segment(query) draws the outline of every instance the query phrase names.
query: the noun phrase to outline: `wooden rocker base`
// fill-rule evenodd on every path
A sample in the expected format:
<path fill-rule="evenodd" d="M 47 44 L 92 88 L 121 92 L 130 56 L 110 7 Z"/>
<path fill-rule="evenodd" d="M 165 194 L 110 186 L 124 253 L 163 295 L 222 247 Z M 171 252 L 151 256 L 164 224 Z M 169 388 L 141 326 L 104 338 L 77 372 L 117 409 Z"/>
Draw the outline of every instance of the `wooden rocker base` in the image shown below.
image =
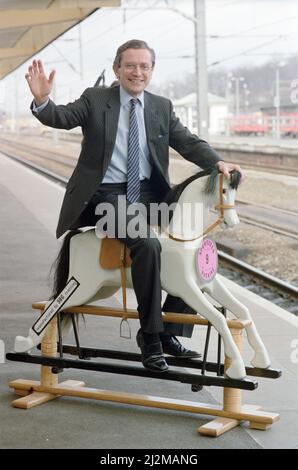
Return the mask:
<path fill-rule="evenodd" d="M 111 391 L 85 387 L 83 381 L 69 380 L 58 383 L 58 373 L 53 373 L 55 364 L 58 359 L 57 355 L 57 320 L 55 316 L 48 326 L 47 331 L 41 343 L 41 352 L 43 361 L 35 360 L 35 356 L 28 355 L 24 358 L 17 356 L 23 356 L 16 353 L 8 353 L 7 358 L 13 360 L 20 360 L 24 362 L 33 362 L 41 365 L 41 376 L 40 381 L 24 380 L 20 379 L 12 381 L 9 385 L 20 398 L 13 400 L 12 406 L 24 409 L 28 409 L 47 402 L 61 396 L 71 396 L 104 401 L 156 408 L 188 412 L 218 417 L 216 419 L 198 428 L 198 433 L 203 435 L 216 437 L 239 425 L 243 421 L 248 421 L 250 428 L 265 430 L 279 419 L 279 414 L 261 411 L 259 406 L 241 405 L 241 384 L 237 384 L 237 388 L 231 388 L 233 385 L 231 379 L 223 385 L 223 405 L 212 405 L 204 403 L 130 393 Z M 120 316 L 123 312 L 119 310 L 90 306 L 73 307 L 69 313 L 81 313 L 105 316 Z M 226 320 L 236 345 L 241 352 L 242 346 L 242 331 L 246 324 L 244 320 L 228 320 Z M 205 320 L 197 316 L 181 314 L 165 314 L 166 321 L 181 323 L 185 321 L 195 324 L 209 324 Z M 100 356 L 105 357 L 106 351 L 87 348 L 82 348 L 81 352 L 91 358 Z M 66 366 L 73 366 L 72 362 L 87 362 L 78 360 L 74 361 L 65 358 L 65 364 L 58 363 L 57 370 Z M 263 377 L 276 378 L 280 376 L 279 371 L 269 370 Z M 262 376 L 261 371 L 250 369 L 246 370 L 252 375 Z M 34 308 L 38 308 L 42 311 L 45 303 L 32 304 Z M 137 318 L 137 312 L 129 312 L 129 318 Z M 67 352 L 72 354 L 73 347 L 66 346 Z M 214 372 L 212 365 L 207 362 L 206 367 Z M 225 367 L 229 367 L 229 361 L 226 357 Z M 143 373 L 133 374 L 129 374 L 143 376 Z M 129 356 L 127 360 L 136 360 Z M 252 390 L 256 387 L 252 381 Z M 207 385 L 212 385 L 209 378 Z M 77 367 L 83 369 L 88 369 L 88 367 Z M 91 365 L 91 361 L 86 361 Z"/>
<path fill-rule="evenodd" d="M 198 432 L 203 435 L 216 437 L 237 426 L 243 421 L 249 421 L 251 428 L 262 429 L 266 429 L 280 418 L 278 414 L 260 411 L 258 406 L 245 405 L 237 412 L 224 410 L 218 405 L 213 405 L 189 401 L 137 394 L 120 392 L 84 387 L 84 382 L 72 380 L 68 380 L 59 384 L 48 386 L 43 386 L 39 381 L 23 380 L 21 379 L 10 382 L 9 386 L 17 392 L 26 393 L 27 395 L 13 401 L 12 405 L 17 408 L 28 409 L 54 399 L 60 396 L 71 396 L 110 402 L 114 402 L 142 406 L 195 413 L 206 415 L 218 416 L 219 418 L 198 428 Z"/>

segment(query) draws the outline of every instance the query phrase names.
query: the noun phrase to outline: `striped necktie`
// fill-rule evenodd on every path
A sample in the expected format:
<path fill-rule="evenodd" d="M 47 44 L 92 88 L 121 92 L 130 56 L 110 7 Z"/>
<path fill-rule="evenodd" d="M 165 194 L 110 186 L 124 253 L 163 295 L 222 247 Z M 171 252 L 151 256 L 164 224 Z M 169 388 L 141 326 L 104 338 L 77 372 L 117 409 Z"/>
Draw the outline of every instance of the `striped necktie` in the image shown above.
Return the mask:
<path fill-rule="evenodd" d="M 131 106 L 130 110 L 129 127 L 128 157 L 127 166 L 127 200 L 132 203 L 137 202 L 140 196 L 140 186 L 139 163 L 139 132 L 137 118 L 135 109 L 138 99 L 131 99 L 130 102 Z"/>

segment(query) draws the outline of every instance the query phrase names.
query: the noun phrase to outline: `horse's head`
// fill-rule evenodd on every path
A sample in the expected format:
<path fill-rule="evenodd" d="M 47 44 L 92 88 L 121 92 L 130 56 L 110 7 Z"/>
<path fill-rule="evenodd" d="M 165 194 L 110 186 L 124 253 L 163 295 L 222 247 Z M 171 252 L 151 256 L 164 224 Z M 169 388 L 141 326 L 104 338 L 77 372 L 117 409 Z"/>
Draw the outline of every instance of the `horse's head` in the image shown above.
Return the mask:
<path fill-rule="evenodd" d="M 180 240 L 192 240 L 208 233 L 220 223 L 223 227 L 232 227 L 240 222 L 234 207 L 236 191 L 242 175 L 237 171 L 232 171 L 230 180 L 227 179 L 215 169 L 207 169 L 197 174 L 193 175 L 183 182 L 177 185 L 169 191 L 164 201 L 169 206 L 173 203 L 178 203 L 173 213 L 170 224 L 165 224 L 165 233 L 169 233 L 171 237 Z M 214 208 L 218 211 L 219 216 L 216 222 L 204 229 L 204 213 L 202 206 L 207 209 Z M 200 206 L 198 210 L 198 202 Z"/>
<path fill-rule="evenodd" d="M 214 171 L 208 178 L 205 188 L 205 194 L 211 198 L 210 203 L 217 211 L 222 228 L 232 227 L 240 222 L 235 209 L 235 205 L 236 191 L 239 185 L 241 177 L 240 172 L 233 170 L 230 174 L 230 180 L 226 179 L 223 174 Z"/>

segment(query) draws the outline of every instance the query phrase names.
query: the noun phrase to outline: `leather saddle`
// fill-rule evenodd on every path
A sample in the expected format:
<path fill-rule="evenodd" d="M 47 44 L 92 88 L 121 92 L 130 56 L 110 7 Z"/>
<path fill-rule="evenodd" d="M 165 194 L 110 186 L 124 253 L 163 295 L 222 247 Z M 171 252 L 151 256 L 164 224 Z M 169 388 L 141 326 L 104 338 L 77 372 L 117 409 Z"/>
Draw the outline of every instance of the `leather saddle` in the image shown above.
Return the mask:
<path fill-rule="evenodd" d="M 122 242 L 118 239 L 108 238 L 107 237 L 102 239 L 100 255 L 100 264 L 103 269 L 115 269 L 125 267 L 125 268 L 130 267 L 132 262 L 130 256 L 130 251 L 128 247 Z"/>

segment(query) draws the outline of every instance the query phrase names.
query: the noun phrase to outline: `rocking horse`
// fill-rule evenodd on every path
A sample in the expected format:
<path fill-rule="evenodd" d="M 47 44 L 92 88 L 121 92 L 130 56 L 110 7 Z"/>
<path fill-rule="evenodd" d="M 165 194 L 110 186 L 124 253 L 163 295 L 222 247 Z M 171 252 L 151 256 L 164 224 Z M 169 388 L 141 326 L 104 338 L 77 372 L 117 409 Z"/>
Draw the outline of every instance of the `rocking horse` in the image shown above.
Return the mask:
<path fill-rule="evenodd" d="M 217 256 L 215 243 L 207 235 L 218 225 L 233 228 L 239 221 L 235 208 L 235 197 L 241 174 L 233 170 L 229 181 L 216 171 L 203 171 L 191 177 L 170 191 L 165 201 L 169 205 L 176 202 L 171 219 L 167 225 L 162 226 L 156 234 L 161 244 L 161 287 L 168 293 L 181 298 L 201 316 L 192 315 L 164 313 L 164 320 L 168 321 L 208 325 L 208 333 L 212 324 L 222 339 L 226 358 L 225 369 L 218 359 L 217 365 L 206 362 L 206 347 L 203 360 L 170 358 L 169 364 L 192 368 L 201 368 L 202 374 L 198 376 L 168 371 L 160 375 L 146 370 L 129 366 L 110 366 L 83 360 L 92 357 L 111 357 L 129 360 L 140 360 L 139 355 L 128 354 L 112 354 L 106 351 L 80 347 L 77 338 L 77 331 L 74 313 L 83 313 L 101 315 L 122 316 L 122 322 L 130 318 L 138 318 L 137 312 L 126 309 L 125 287 L 132 287 L 129 253 L 123 244 L 116 239 L 98 238 L 95 227 L 80 231 L 71 232 L 66 236 L 60 252 L 56 275 L 57 283 L 54 298 L 46 303 L 33 304 L 34 308 L 40 309 L 43 313 L 30 330 L 27 337 L 17 336 L 15 340 L 15 353 L 7 353 L 7 359 L 38 363 L 51 375 L 39 385 L 30 386 L 22 381 L 15 381 L 10 385 L 21 394 L 27 394 L 33 387 L 34 392 L 46 391 L 53 396 L 74 394 L 74 389 L 81 396 L 140 404 L 150 403 L 144 399 L 121 397 L 115 398 L 115 392 L 108 398 L 102 398 L 102 391 L 87 394 L 87 389 L 79 384 L 57 384 L 53 372 L 59 372 L 62 367 L 78 367 L 84 369 L 106 371 L 175 380 L 192 384 L 194 391 L 204 385 L 217 385 L 225 387 L 226 396 L 235 388 L 230 404 L 227 398 L 224 410 L 211 409 L 206 406 L 191 406 L 191 410 L 233 419 L 213 427 L 213 431 L 200 429 L 201 434 L 217 435 L 232 427 L 231 422 L 238 424 L 241 419 L 249 419 L 252 427 L 265 428 L 278 419 L 278 415 L 259 412 L 252 408 L 244 410 L 239 400 L 236 407 L 231 405 L 242 389 L 255 389 L 258 383 L 245 379 L 246 375 L 252 375 L 276 378 L 280 376 L 280 371 L 271 370 L 269 356 L 247 307 L 234 297 L 222 282 L 217 273 Z M 122 287 L 124 311 L 83 304 L 109 297 Z M 58 317 L 58 325 L 74 325 L 77 347 L 62 345 L 62 333 L 59 327 L 59 342 L 60 358 L 57 358 L 56 323 Z M 213 207 L 219 216 L 214 223 L 203 227 L 200 218 L 195 216 L 192 224 L 185 223 L 190 213 L 194 214 L 199 204 L 203 209 L 203 221 L 207 220 L 208 211 Z M 239 348 L 242 328 L 254 353 L 251 363 L 252 367 L 245 367 Z M 40 343 L 43 356 L 24 354 Z M 63 351 L 73 354 L 77 352 L 81 360 L 75 361 L 63 358 Z M 237 319 L 226 319 L 222 312 L 228 309 Z M 29 404 L 27 396 L 14 402 L 15 406 L 23 407 L 21 400 Z M 217 371 L 217 377 L 207 377 L 204 370 Z M 209 299 L 213 299 L 223 307 L 215 307 Z M 152 400 L 149 405 L 170 408 L 169 404 L 152 405 Z M 177 409 L 190 409 L 180 404 Z M 59 319 L 61 310 L 63 321 Z"/>

